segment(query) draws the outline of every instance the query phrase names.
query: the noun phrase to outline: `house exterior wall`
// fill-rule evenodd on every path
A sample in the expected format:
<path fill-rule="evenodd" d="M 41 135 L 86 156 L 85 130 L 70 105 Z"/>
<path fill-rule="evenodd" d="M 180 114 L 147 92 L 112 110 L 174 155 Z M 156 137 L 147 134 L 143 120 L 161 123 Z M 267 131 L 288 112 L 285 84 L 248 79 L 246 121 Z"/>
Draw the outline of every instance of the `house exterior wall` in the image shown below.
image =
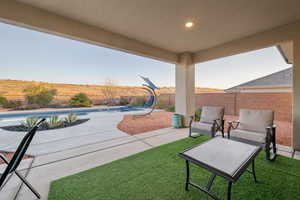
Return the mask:
<path fill-rule="evenodd" d="M 252 87 L 248 87 L 240 88 L 239 92 L 244 93 L 275 93 L 288 92 L 292 93 L 293 91 L 292 86 L 274 86 L 270 87 L 264 86 L 254 86 Z"/>
<path fill-rule="evenodd" d="M 286 92 L 290 92 L 290 93 L 292 92 L 292 88 L 272 88 L 274 89 L 262 88 L 258 89 L 252 88 L 249 88 L 245 89 L 241 89 L 241 91 L 239 92 L 244 93 L 275 93 Z"/>
<path fill-rule="evenodd" d="M 237 88 L 233 88 L 225 90 L 226 93 L 274 93 L 289 92 L 293 92 L 293 90 L 292 85 L 281 85 L 275 86 L 277 85 L 274 85 L 270 86 L 250 86 Z"/>

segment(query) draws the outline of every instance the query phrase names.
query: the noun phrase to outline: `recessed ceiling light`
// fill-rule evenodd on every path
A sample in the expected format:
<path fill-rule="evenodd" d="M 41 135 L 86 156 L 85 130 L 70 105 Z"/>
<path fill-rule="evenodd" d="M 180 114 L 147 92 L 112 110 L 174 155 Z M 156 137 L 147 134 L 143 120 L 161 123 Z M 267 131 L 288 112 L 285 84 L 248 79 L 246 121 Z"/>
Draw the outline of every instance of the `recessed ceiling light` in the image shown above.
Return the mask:
<path fill-rule="evenodd" d="M 194 26 L 194 23 L 192 22 L 186 22 L 185 25 L 187 28 L 190 28 Z"/>

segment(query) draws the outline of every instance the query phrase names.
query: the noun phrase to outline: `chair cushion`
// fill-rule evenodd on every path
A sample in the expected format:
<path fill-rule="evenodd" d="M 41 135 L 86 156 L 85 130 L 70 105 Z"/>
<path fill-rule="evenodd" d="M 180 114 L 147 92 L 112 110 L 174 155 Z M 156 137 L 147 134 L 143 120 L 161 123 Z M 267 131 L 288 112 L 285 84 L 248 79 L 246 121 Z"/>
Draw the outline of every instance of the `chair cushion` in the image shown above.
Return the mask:
<path fill-rule="evenodd" d="M 212 123 L 217 119 L 221 119 L 222 121 L 224 114 L 224 107 L 212 106 L 203 106 L 202 109 L 201 113 L 201 117 L 200 122 L 205 123 Z"/>
<path fill-rule="evenodd" d="M 231 130 L 230 133 L 230 137 L 240 138 L 261 143 L 265 143 L 266 135 L 267 134 L 263 134 L 259 132 L 253 132 L 245 130 L 237 129 L 233 130 Z"/>
<path fill-rule="evenodd" d="M 240 120 L 239 129 L 251 131 L 256 132 L 265 133 L 266 131 L 266 127 L 269 126 L 273 125 L 274 115 L 274 114 L 272 110 L 255 110 L 245 109 L 241 109 L 240 111 L 239 122 Z"/>
<path fill-rule="evenodd" d="M 193 122 L 191 126 L 193 128 L 202 130 L 210 132 L 213 126 L 213 124 L 211 123 L 195 122 Z"/>

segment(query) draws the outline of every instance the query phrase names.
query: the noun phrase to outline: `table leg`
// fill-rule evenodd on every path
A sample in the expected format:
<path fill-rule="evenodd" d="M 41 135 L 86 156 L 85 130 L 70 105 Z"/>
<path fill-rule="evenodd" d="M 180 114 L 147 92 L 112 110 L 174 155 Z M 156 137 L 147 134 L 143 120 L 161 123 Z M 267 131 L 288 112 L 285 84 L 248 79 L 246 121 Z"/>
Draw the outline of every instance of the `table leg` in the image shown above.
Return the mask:
<path fill-rule="evenodd" d="M 231 193 L 232 183 L 230 180 L 228 183 L 227 199 L 227 200 L 231 200 Z"/>
<path fill-rule="evenodd" d="M 186 179 L 185 190 L 188 191 L 189 181 L 190 176 L 189 169 L 189 161 L 186 160 Z"/>
<path fill-rule="evenodd" d="M 257 183 L 256 173 L 255 172 L 255 161 L 253 158 L 252 165 L 252 172 L 254 179 L 255 183 Z"/>
<path fill-rule="evenodd" d="M 216 176 L 216 174 L 212 174 L 208 182 L 208 183 L 207 187 L 203 187 L 194 183 L 190 182 L 190 173 L 189 162 L 190 161 L 186 160 L 186 177 L 185 190 L 188 191 L 189 191 L 189 185 L 193 186 L 193 187 L 197 188 L 203 192 L 204 192 L 209 195 L 212 199 L 216 200 L 220 200 L 219 198 L 212 193 L 209 192 L 209 191 Z"/>

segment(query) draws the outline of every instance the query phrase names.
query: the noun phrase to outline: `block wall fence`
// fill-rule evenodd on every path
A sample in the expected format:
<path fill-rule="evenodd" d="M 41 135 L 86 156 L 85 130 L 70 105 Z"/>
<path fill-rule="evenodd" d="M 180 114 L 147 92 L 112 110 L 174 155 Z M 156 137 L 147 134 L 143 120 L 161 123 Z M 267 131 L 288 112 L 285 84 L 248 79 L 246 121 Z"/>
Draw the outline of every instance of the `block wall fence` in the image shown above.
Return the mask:
<path fill-rule="evenodd" d="M 196 97 L 196 108 L 200 108 L 205 105 L 214 106 L 225 106 L 225 120 L 229 120 L 238 119 L 239 111 L 241 109 L 266 109 L 273 110 L 275 114 L 275 123 L 277 126 L 277 142 L 282 145 L 291 146 L 292 126 L 292 93 L 197 93 L 195 99 Z M 175 105 L 175 94 L 161 94 L 159 98 L 163 98 L 166 101 L 168 105 Z"/>

